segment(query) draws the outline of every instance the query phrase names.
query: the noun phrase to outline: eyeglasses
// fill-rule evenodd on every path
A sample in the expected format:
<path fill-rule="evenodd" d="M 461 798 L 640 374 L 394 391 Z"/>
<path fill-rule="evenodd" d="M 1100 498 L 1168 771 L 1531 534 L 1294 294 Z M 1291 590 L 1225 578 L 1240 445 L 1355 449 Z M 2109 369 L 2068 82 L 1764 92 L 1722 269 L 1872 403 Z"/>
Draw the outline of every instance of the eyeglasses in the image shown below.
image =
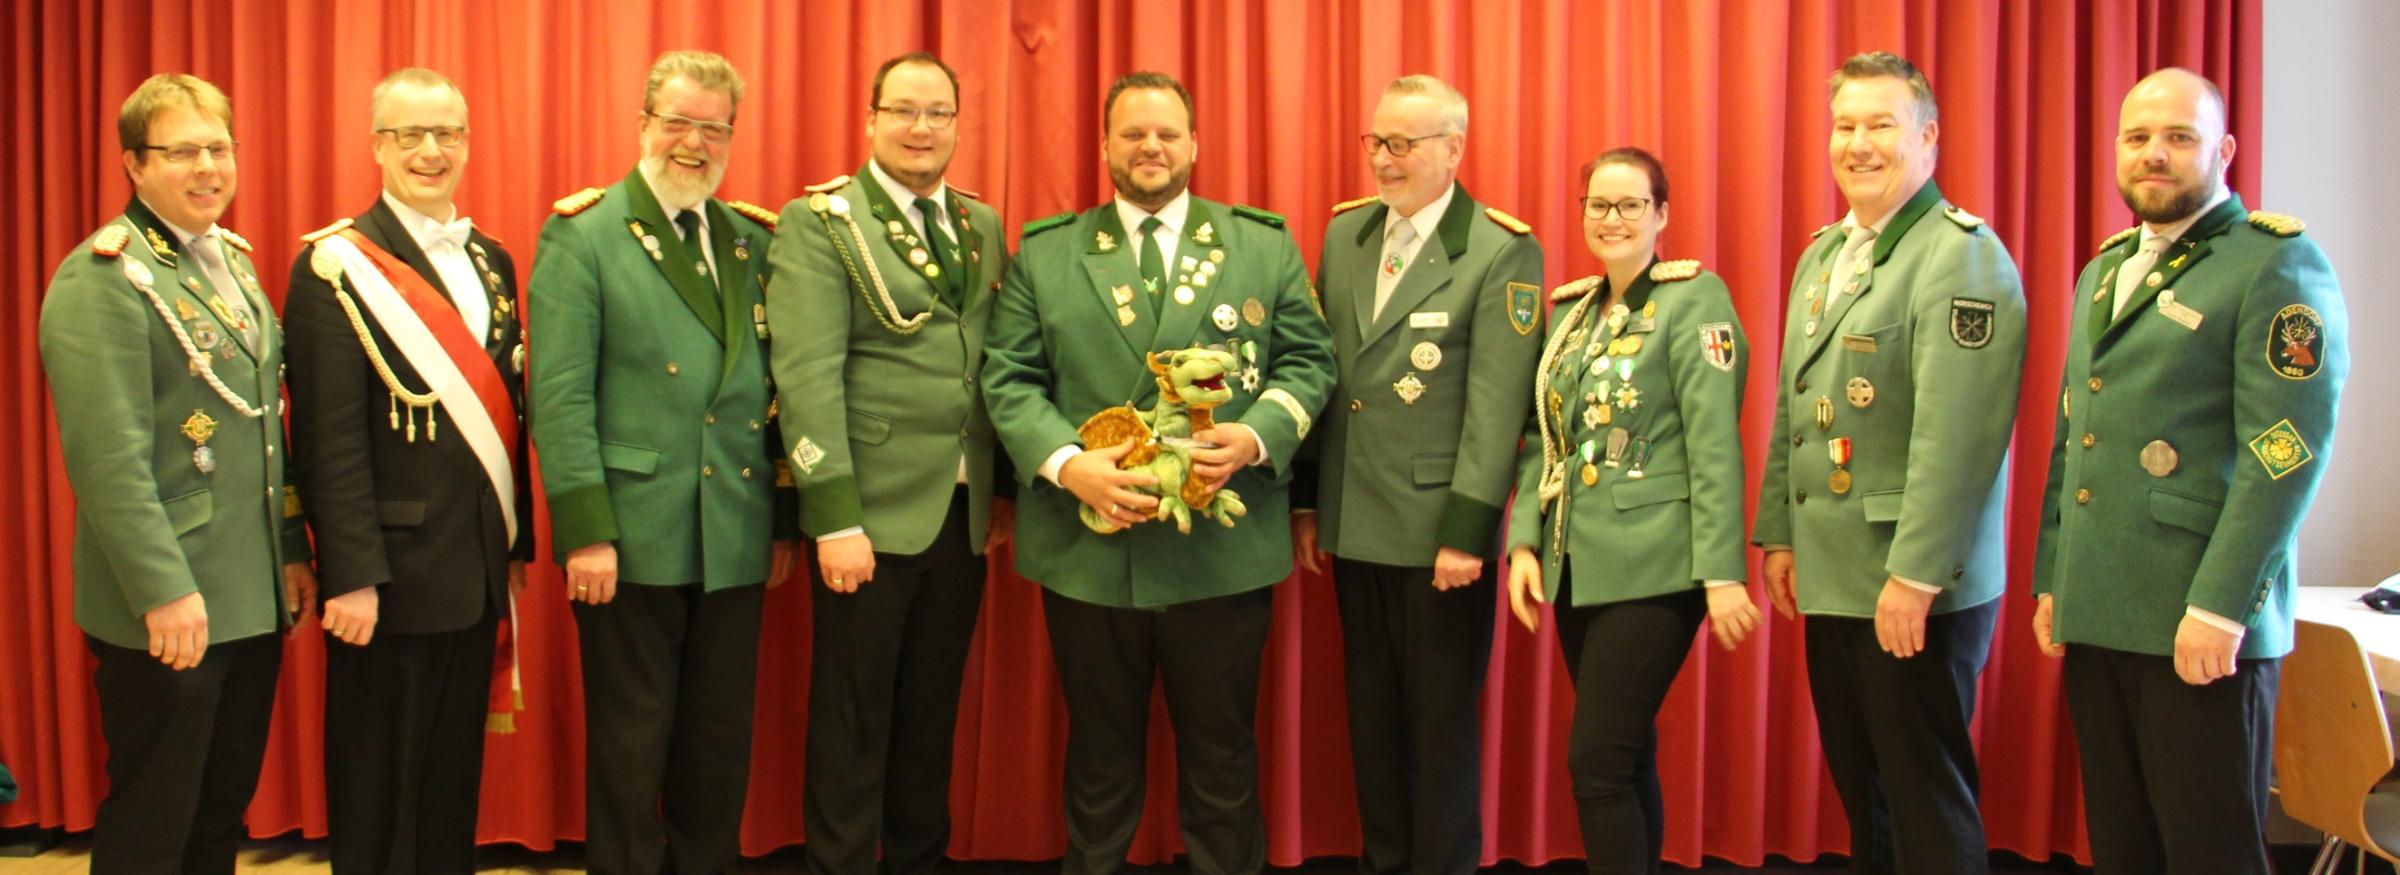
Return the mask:
<path fill-rule="evenodd" d="M 948 128 L 952 126 L 958 114 L 957 110 L 945 107 L 923 108 L 911 106 L 899 105 L 897 106 L 873 106 L 872 109 L 905 126 L 913 126 L 921 119 L 928 128 L 939 130 Z"/>
<path fill-rule="evenodd" d="M 715 144 L 728 142 L 735 128 L 729 123 L 699 120 L 673 114 L 652 112 L 645 110 L 643 115 L 658 122 L 661 131 L 671 137 L 680 138 L 697 129 L 705 142 Z"/>
<path fill-rule="evenodd" d="M 406 127 L 375 129 L 375 133 L 390 137 L 402 150 L 417 150 L 429 136 L 439 148 L 448 149 L 461 145 L 466 138 L 467 128 L 463 126 L 410 126 Z"/>
<path fill-rule="evenodd" d="M 1578 199 L 1582 207 L 1583 217 L 1592 220 L 1603 220 L 1613 210 L 1622 221 L 1635 221 L 1642 218 L 1651 204 L 1650 198 L 1631 198 L 1613 202 L 1597 197 L 1583 197 Z"/>
<path fill-rule="evenodd" d="M 1400 137 L 1386 138 L 1370 133 L 1361 136 L 1361 145 L 1371 157 L 1379 148 L 1396 158 L 1410 154 L 1418 142 L 1449 136 L 1448 132 L 1416 137 Z"/>
<path fill-rule="evenodd" d="M 235 155 L 237 145 L 236 141 L 226 140 L 203 145 L 186 143 L 167 146 L 147 144 L 142 146 L 142 150 L 162 152 L 169 163 L 186 164 L 194 162 L 204 152 L 216 161 L 227 161 Z"/>

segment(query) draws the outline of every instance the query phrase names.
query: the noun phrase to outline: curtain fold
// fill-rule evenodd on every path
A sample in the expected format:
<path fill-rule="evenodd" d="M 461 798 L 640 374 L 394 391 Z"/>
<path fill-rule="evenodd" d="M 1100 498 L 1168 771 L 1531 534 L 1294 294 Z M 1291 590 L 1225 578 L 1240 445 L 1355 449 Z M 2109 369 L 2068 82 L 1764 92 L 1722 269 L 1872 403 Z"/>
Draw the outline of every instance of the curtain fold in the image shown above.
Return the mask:
<path fill-rule="evenodd" d="M 1008 225 L 1101 202 L 1109 192 L 1098 154 L 1101 92 L 1120 72 L 1154 68 L 1181 76 L 1197 100 L 1197 194 L 1283 212 L 1313 265 L 1331 204 L 1373 192 L 1357 140 L 1383 83 L 1406 72 L 1435 73 L 1467 94 L 1473 111 L 1461 179 L 1474 196 L 1535 226 L 1552 286 L 1596 271 L 1573 208 L 1579 166 L 1612 145 L 1643 145 L 1662 156 L 1674 183 L 1665 257 L 1696 258 L 1725 277 L 1752 339 L 1779 337 L 1790 267 L 1814 230 L 1843 214 L 1828 168 L 1825 76 L 1848 53 L 1889 48 L 1925 68 L 1941 101 L 1939 182 L 1953 202 L 1990 220 L 2022 267 L 2033 327 L 2011 461 L 2011 592 L 1982 685 L 1977 724 L 1990 843 L 2032 857 L 2086 855 L 2076 765 L 2054 662 L 2033 649 L 2026 597 L 2073 277 L 2098 240 L 2133 222 L 2114 191 L 2111 136 L 2121 95 L 2146 70 L 2189 65 L 2227 89 L 2237 142 L 2258 143 L 2261 0 L 2115 0 L 2041 4 L 1982 0 L 1525 0 L 1518 2 L 1327 0 L 998 0 L 982 3 L 771 2 L 365 0 L 335 4 L 263 0 L 25 0 L 9 11 L 9 84 L 20 132 L 0 171 L 8 228 L 0 455 L 17 487 L 1 505 L 0 753 L 25 789 L 0 823 L 88 829 L 105 783 L 88 654 L 70 618 L 72 506 L 34 336 L 42 289 L 61 258 L 128 197 L 113 133 L 116 106 L 149 73 L 191 71 L 227 89 L 242 150 L 240 192 L 224 223 L 253 240 L 269 293 L 278 300 L 301 234 L 368 206 L 380 185 L 369 155 L 368 90 L 390 68 L 427 65 L 456 79 L 470 101 L 472 136 L 460 207 L 526 262 L 552 199 L 618 178 L 635 159 L 635 125 L 646 64 L 661 50 L 694 47 L 724 52 L 749 80 L 722 194 L 772 207 L 863 162 L 867 86 L 880 60 L 914 48 L 935 51 L 956 68 L 962 85 L 961 144 L 948 179 L 997 206 Z M 1846 828 L 1815 739 L 1797 624 L 1776 619 L 1736 653 L 1701 639 L 1660 716 L 1669 861 L 1807 859 L 1846 850 Z M 1064 848 L 1058 788 L 1065 726 L 1035 586 L 1011 574 L 996 555 L 959 714 L 952 853 L 963 858 L 1052 859 Z M 1302 572 L 1279 589 L 1258 718 L 1273 863 L 1358 851 L 1341 684 L 1340 630 L 1327 578 Z M 489 737 L 479 838 L 543 848 L 584 834 L 578 652 L 556 565 L 535 566 L 519 629 L 528 708 L 515 735 Z M 1484 710 L 1485 863 L 1580 856 L 1563 762 L 1572 695 L 1550 629 L 1527 635 L 1500 610 Z M 768 595 L 744 852 L 798 843 L 809 624 L 805 578 Z M 289 638 L 271 747 L 250 830 L 322 836 L 323 639 L 313 628 Z M 1132 857 L 1148 862 L 1176 853 L 1171 738 L 1159 705 L 1151 738 L 1152 790 Z M 1772 408 L 1773 361 L 1752 366 L 1744 428 L 1753 497 Z M 2259 205 L 2256 149 L 2242 149 L 2231 176 L 2237 192 Z"/>

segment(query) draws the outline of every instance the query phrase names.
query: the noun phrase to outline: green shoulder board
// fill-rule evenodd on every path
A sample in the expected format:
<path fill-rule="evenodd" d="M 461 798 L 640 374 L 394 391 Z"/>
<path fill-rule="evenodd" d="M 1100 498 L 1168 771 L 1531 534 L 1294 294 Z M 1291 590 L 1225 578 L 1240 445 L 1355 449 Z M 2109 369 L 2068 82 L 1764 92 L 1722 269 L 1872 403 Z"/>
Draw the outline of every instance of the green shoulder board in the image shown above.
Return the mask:
<path fill-rule="evenodd" d="M 1026 238 L 1047 230 L 1065 225 L 1071 222 L 1076 216 L 1075 212 L 1069 211 L 1028 222 L 1022 228 L 1020 238 Z"/>
<path fill-rule="evenodd" d="M 1231 208 L 1235 214 L 1278 229 L 1285 227 L 1286 221 L 1282 215 L 1251 206 L 1240 204 L 1235 204 Z"/>

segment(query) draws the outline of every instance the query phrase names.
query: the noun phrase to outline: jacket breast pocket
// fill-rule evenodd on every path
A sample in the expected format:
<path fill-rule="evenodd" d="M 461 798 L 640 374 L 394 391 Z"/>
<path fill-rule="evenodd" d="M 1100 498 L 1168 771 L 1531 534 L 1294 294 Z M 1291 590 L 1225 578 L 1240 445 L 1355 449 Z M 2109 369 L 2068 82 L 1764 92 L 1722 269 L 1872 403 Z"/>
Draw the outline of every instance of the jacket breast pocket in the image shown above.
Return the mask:
<path fill-rule="evenodd" d="M 1452 483 L 1456 461 L 1456 454 L 1421 454 L 1412 458 L 1412 478 L 1415 485 L 1419 487 L 1445 486 Z"/>
<path fill-rule="evenodd" d="M 1688 499 L 1688 476 L 1683 473 L 1658 474 L 1650 473 L 1640 479 L 1623 479 L 1612 485 L 1610 492 L 1613 505 L 1620 511 L 1672 501 Z"/>
<path fill-rule="evenodd" d="M 1834 340 L 1844 358 L 1856 363 L 1860 369 L 1871 368 L 1882 362 L 1906 363 L 1908 356 L 1904 347 L 1903 322 L 1894 322 L 1863 331 L 1844 331 Z"/>
<path fill-rule="evenodd" d="M 426 506 L 424 500 L 402 499 L 380 500 L 376 502 L 378 520 L 383 527 L 413 527 L 424 523 Z"/>
<path fill-rule="evenodd" d="M 600 456 L 603 467 L 633 473 L 650 474 L 656 471 L 660 454 L 657 450 L 620 443 L 602 442 L 600 446 Z"/>
<path fill-rule="evenodd" d="M 888 419 L 858 410 L 848 410 L 846 423 L 850 440 L 855 443 L 874 445 L 880 445 L 890 437 L 891 425 Z"/>
<path fill-rule="evenodd" d="M 2150 512 L 2155 521 L 2204 536 L 2211 536 L 2222 511 L 2221 502 L 2181 494 L 2163 489 L 2153 488 L 2150 493 Z"/>
<path fill-rule="evenodd" d="M 202 527 L 213 517 L 213 497 L 209 490 L 203 489 L 165 500 L 162 503 L 174 534 L 179 537 L 190 533 Z"/>

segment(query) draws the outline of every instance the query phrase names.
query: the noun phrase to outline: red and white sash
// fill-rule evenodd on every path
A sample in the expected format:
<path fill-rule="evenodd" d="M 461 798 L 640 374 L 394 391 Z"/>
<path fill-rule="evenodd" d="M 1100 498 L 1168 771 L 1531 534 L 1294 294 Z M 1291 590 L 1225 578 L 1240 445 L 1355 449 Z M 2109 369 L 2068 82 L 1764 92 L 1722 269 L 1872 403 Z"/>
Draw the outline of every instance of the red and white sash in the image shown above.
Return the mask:
<path fill-rule="evenodd" d="M 477 337 L 469 332 L 453 303 L 415 270 L 352 228 L 318 240 L 314 245 L 338 258 L 359 301 L 373 316 L 449 415 L 481 464 L 496 495 L 510 541 L 514 543 L 520 523 L 515 514 L 514 451 L 519 427 L 505 380 Z"/>

